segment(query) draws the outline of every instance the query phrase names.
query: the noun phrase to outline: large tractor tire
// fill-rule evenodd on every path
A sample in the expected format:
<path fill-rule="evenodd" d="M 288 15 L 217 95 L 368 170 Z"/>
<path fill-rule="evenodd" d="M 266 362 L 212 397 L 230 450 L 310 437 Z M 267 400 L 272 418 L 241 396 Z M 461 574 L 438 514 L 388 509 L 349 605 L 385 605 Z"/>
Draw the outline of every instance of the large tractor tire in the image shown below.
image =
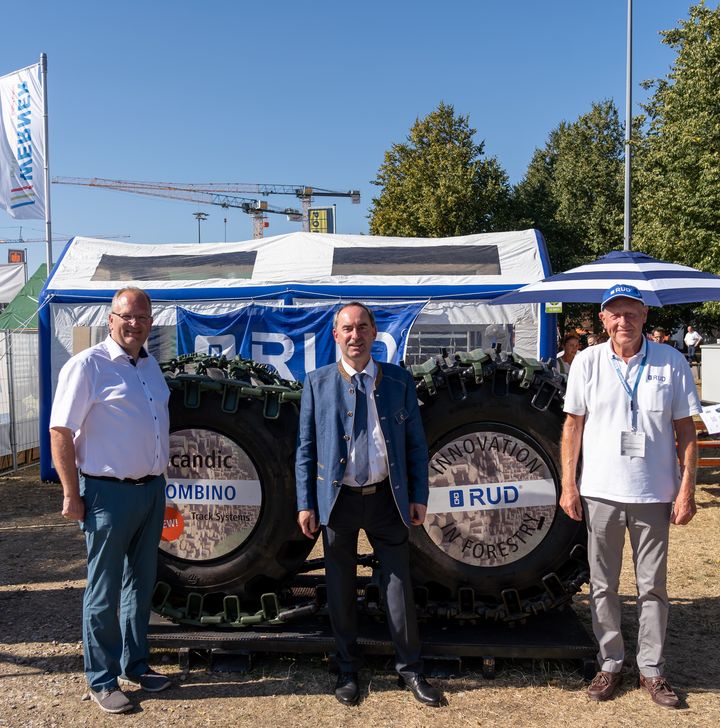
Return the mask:
<path fill-rule="evenodd" d="M 294 402 L 283 403 L 279 410 L 268 417 L 263 398 L 238 396 L 238 389 L 207 378 L 179 376 L 170 382 L 171 453 L 168 474 L 166 519 L 159 555 L 158 580 L 169 584 L 175 597 L 193 592 L 201 594 L 221 593 L 238 595 L 241 599 L 254 600 L 263 593 L 277 591 L 300 569 L 314 543 L 302 535 L 296 523 L 294 465 L 298 410 Z"/>
<path fill-rule="evenodd" d="M 569 519 L 558 506 L 560 493 L 559 450 L 563 418 L 561 407 L 563 382 L 537 362 L 493 362 L 481 355 L 471 366 L 458 363 L 423 375 L 417 371 L 421 408 L 430 456 L 430 498 L 425 525 L 411 530 L 411 565 L 414 584 L 427 588 L 430 601 L 457 603 L 460 595 L 463 610 L 469 609 L 496 618 L 513 619 L 550 608 L 569 600 L 587 578 L 585 558 L 586 533 L 584 524 Z"/>
<path fill-rule="evenodd" d="M 411 529 L 411 568 L 417 596 L 425 588 L 427 613 L 511 620 L 556 607 L 568 601 L 587 579 L 585 526 L 566 517 L 558 505 L 560 491 L 559 450 L 564 382 L 542 365 L 510 356 L 501 361 L 480 352 L 457 355 L 452 364 L 432 362 L 413 368 L 430 455 L 430 497 L 425 525 Z M 296 526 L 294 469 L 299 393 L 285 391 L 290 382 L 264 388 L 231 372 L 212 377 L 182 374 L 170 379 L 171 454 L 168 475 L 166 522 L 160 551 L 158 579 L 171 585 L 173 602 L 188 594 L 233 594 L 254 605 L 262 593 L 280 591 L 301 569 L 314 544 Z"/>

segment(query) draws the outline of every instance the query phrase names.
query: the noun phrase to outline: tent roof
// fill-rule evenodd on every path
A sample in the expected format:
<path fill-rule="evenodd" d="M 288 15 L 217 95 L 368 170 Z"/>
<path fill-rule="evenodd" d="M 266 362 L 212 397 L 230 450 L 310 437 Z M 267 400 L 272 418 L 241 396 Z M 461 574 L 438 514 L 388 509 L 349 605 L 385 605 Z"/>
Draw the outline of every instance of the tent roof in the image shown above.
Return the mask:
<path fill-rule="evenodd" d="M 180 298 L 255 297 L 285 291 L 299 291 L 304 295 L 344 295 L 424 296 L 445 295 L 461 289 L 490 298 L 549 275 L 549 263 L 542 235 L 536 229 L 437 239 L 295 233 L 236 243 L 178 244 L 132 244 L 78 237 L 69 242 L 49 279 L 44 293 L 74 298 L 93 294 L 102 297 L 124 285 L 136 285 L 149 291 L 154 298 L 170 300 Z"/>
<path fill-rule="evenodd" d="M 37 313 L 39 296 L 46 278 L 46 264 L 42 263 L 36 271 L 8 305 L 0 314 L 0 330 L 23 330 L 30 329 L 35 331 L 38 327 Z"/>

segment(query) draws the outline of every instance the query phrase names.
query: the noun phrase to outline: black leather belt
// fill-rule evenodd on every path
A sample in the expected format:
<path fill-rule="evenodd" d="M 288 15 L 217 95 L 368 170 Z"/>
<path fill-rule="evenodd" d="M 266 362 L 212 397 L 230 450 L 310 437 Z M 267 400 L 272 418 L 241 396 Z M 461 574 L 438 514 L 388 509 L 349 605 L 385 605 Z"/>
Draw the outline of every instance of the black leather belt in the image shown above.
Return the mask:
<path fill-rule="evenodd" d="M 136 485 L 146 484 L 160 476 L 158 475 L 147 475 L 137 479 L 129 478 L 119 478 L 108 476 L 91 475 L 80 471 L 80 474 L 84 477 L 104 481 L 120 483 L 128 483 Z"/>
<path fill-rule="evenodd" d="M 360 486 L 356 486 L 344 485 L 348 492 L 360 495 L 371 495 L 376 493 L 381 488 L 389 484 L 389 478 L 385 478 L 385 479 L 376 483 Z"/>

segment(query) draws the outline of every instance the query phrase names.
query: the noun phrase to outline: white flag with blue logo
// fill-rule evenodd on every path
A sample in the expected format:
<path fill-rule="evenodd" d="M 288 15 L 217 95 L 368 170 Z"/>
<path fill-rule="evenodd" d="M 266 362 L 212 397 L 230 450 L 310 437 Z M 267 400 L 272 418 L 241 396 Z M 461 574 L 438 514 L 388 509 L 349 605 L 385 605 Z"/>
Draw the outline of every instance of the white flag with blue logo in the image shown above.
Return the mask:
<path fill-rule="evenodd" d="M 43 99 L 40 64 L 36 64 L 0 77 L 0 207 L 5 209 L 10 216 L 17 219 L 45 219 L 45 196 L 44 173 L 46 149 L 43 118 Z"/>

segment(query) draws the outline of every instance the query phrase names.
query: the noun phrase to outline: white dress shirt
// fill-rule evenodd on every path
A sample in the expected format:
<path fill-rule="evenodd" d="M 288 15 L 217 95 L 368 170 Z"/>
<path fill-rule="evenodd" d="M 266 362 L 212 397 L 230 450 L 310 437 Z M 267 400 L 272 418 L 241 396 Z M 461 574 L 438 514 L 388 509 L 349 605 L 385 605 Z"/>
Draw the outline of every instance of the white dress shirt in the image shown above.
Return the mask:
<path fill-rule="evenodd" d="M 369 471 L 369 478 L 365 486 L 384 480 L 388 475 L 387 452 L 385 440 L 381 429 L 374 395 L 377 366 L 371 358 L 367 366 L 361 372 L 367 375 L 364 380 L 367 402 L 367 419 Z M 349 446 L 348 461 L 343 480 L 343 484 L 355 487 L 360 485 L 355 479 L 355 438 L 353 433 Z M 359 373 L 342 359 L 341 362 L 344 369 L 351 377 Z M 353 388 L 356 383 L 353 379 Z"/>
<path fill-rule="evenodd" d="M 156 359 L 149 355 L 139 357 L 135 366 L 132 359 L 109 335 L 106 340 L 72 357 L 61 369 L 50 418 L 50 427 L 65 427 L 73 431 L 77 468 L 90 475 L 133 479 L 164 473 L 169 459 L 169 419 L 168 408 L 169 390 Z"/>

